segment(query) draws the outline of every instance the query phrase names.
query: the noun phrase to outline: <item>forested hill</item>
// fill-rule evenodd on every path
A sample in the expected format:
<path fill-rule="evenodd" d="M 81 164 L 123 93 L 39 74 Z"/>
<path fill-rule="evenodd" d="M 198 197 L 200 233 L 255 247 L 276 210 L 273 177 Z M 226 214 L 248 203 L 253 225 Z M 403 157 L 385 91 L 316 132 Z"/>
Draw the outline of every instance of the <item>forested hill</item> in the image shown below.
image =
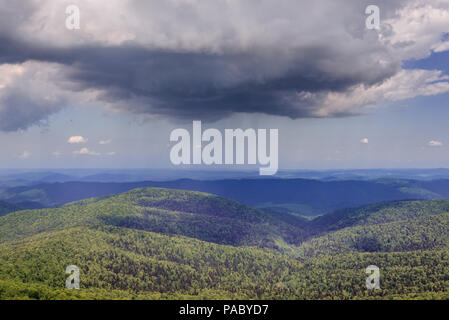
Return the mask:
<path fill-rule="evenodd" d="M 150 188 L 140 188 L 117 195 L 82 200 L 57 208 L 12 212 L 0 217 L 0 298 L 41 299 L 258 299 L 372 299 L 449 298 L 449 200 L 389 202 L 341 211 L 309 222 L 284 213 L 264 212 L 218 196 L 198 192 Z M 369 291 L 365 287 L 366 269 L 370 264 L 381 268 L 381 290 Z M 80 290 L 65 290 L 65 267 L 76 264 L 80 270 Z"/>
<path fill-rule="evenodd" d="M 88 198 L 117 194 L 141 187 L 158 187 L 185 190 L 207 192 L 238 201 L 245 204 L 282 212 L 286 212 L 310 216 L 333 212 L 338 209 L 353 207 L 385 201 L 420 199 L 433 199 L 449 197 L 449 180 L 423 181 L 388 179 L 365 181 L 325 181 L 301 179 L 251 179 L 203 181 L 185 179 L 174 181 L 158 182 L 150 181 L 122 183 L 76 182 L 52 183 L 43 183 L 26 186 L 7 188 L 0 191 L 0 199 L 11 203 L 26 204 L 25 208 L 51 207 L 58 206 L 70 202 Z"/>
<path fill-rule="evenodd" d="M 449 211 L 449 200 L 444 199 L 439 200 L 417 201 L 399 201 L 385 202 L 354 208 L 343 209 L 329 214 L 318 217 L 310 222 L 309 229 L 322 232 L 331 231 L 357 225 L 377 224 L 412 219 L 418 217 L 444 213 Z"/>
<path fill-rule="evenodd" d="M 0 240 L 17 239 L 48 231 L 54 231 L 77 226 L 108 225 L 156 232 L 171 235 L 181 235 L 216 243 L 238 245 L 248 245 L 266 247 L 276 247 L 276 242 L 299 243 L 304 239 L 303 232 L 299 226 L 292 226 L 272 215 L 224 198 L 204 193 L 189 191 L 173 190 L 157 188 L 141 188 L 113 196 L 83 200 L 57 208 L 15 212 L 4 217 L 0 218 Z"/>

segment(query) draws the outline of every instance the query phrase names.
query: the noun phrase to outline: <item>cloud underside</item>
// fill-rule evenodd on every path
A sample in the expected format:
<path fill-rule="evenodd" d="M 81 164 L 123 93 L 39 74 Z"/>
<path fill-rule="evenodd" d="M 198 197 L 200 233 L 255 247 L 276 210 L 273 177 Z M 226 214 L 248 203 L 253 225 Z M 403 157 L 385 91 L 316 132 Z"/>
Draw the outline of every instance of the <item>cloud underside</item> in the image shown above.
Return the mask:
<path fill-rule="evenodd" d="M 397 101 L 421 95 L 433 95 L 449 92 L 448 78 L 438 70 L 401 70 L 402 60 L 427 57 L 432 50 L 440 52 L 449 49 L 444 33 L 449 30 L 449 1 L 379 1 L 383 19 L 381 31 L 366 30 L 365 25 L 364 4 L 354 1 L 341 8 L 333 1 L 318 1 L 308 4 L 288 0 L 282 7 L 271 1 L 218 1 L 211 2 L 179 1 L 146 1 L 108 1 L 108 10 L 100 2 L 78 1 L 81 12 L 81 29 L 77 31 L 64 30 L 65 1 L 21 1 L 19 5 L 0 0 L 0 5 L 9 7 L 0 18 L 0 130 L 11 131 L 42 123 L 52 114 L 69 105 L 97 102 L 110 109 L 127 112 L 145 117 L 166 117 L 172 119 L 214 121 L 239 112 L 268 114 L 294 118 L 317 117 L 341 117 L 359 114 L 367 107 L 377 106 L 387 101 Z"/>

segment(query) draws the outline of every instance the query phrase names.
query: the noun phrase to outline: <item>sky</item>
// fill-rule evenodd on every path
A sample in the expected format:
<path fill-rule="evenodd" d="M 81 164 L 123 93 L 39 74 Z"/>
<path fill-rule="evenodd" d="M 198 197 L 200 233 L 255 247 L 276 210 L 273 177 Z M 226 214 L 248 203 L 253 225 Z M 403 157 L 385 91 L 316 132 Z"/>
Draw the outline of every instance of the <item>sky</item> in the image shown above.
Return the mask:
<path fill-rule="evenodd" d="M 287 0 L 223 0 L 209 1 L 179 0 L 139 1 L 135 0 L 75 1 L 24 0 L 15 2 L 0 0 L 0 124 L 0 168 L 170 168 L 170 132 L 176 128 L 192 129 L 192 120 L 202 120 L 204 128 L 279 129 L 279 164 L 281 169 L 414 168 L 449 168 L 449 0 L 349 1 L 318 0 L 311 2 Z M 75 4 L 80 9 L 80 29 L 70 30 L 66 26 L 66 6 Z M 367 29 L 365 9 L 371 3 L 380 8 L 380 29 Z"/>

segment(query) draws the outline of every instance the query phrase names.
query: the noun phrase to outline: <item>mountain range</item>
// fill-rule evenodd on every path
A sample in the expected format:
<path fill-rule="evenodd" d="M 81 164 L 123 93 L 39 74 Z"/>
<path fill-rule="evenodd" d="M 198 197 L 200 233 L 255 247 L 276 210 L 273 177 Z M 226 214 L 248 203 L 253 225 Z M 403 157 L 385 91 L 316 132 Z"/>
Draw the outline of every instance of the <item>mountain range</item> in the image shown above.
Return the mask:
<path fill-rule="evenodd" d="M 449 198 L 449 180 L 430 180 L 432 181 L 381 178 L 374 180 L 351 180 L 325 181 L 310 179 L 233 179 L 208 181 L 185 179 L 169 181 L 150 181 L 115 183 L 73 181 L 69 182 L 38 183 L 22 186 L 17 186 L 0 188 L 0 200 L 12 203 L 24 209 L 36 209 L 61 206 L 66 203 L 88 198 L 117 194 L 137 188 L 148 187 L 155 187 L 206 192 L 225 197 L 252 206 L 276 212 L 284 212 L 291 213 L 301 216 L 314 216 L 329 213 L 339 209 L 376 203 L 385 201 L 418 199 L 423 200 Z"/>
<path fill-rule="evenodd" d="M 291 213 L 257 209 L 235 201 L 207 193 L 150 187 L 144 187 L 118 194 L 81 200 L 53 208 L 15 211 L 15 207 L 9 207 L 10 212 L 0 217 L 0 298 L 62 299 L 280 299 L 373 299 L 448 298 L 449 270 L 449 200 L 388 201 L 354 208 L 341 209 L 309 221 Z M 370 291 L 365 288 L 365 267 L 375 265 L 381 269 L 381 289 Z M 81 290 L 65 290 L 65 267 L 76 264 L 80 270 Z"/>

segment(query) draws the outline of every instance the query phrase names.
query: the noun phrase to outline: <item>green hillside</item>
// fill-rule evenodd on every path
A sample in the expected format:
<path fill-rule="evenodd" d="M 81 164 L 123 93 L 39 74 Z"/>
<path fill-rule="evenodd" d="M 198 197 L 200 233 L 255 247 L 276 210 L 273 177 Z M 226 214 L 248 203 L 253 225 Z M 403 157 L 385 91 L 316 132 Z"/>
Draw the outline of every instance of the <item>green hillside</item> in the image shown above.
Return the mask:
<path fill-rule="evenodd" d="M 342 229 L 305 242 L 300 246 L 303 257 L 313 257 L 325 255 L 338 255 L 353 252 L 398 252 L 422 250 L 431 250 L 449 248 L 449 213 L 443 213 L 445 214 L 424 216 L 412 219 L 379 224 L 355 226 Z"/>
<path fill-rule="evenodd" d="M 81 269 L 81 290 L 96 288 L 87 293 L 102 298 L 106 289 L 108 294 L 123 298 L 139 297 L 144 298 L 167 298 L 196 296 L 230 298 L 273 298 L 279 295 L 284 295 L 278 285 L 298 270 L 299 262 L 279 255 L 251 248 L 235 248 L 230 246 L 218 245 L 178 236 L 171 237 L 148 232 L 112 227 L 78 227 L 65 230 L 39 234 L 20 241 L 9 242 L 0 245 L 0 272 L 6 288 L 11 280 L 23 287 L 25 282 L 38 290 L 32 297 L 39 298 L 62 297 L 69 291 L 64 289 L 66 276 L 64 273 L 66 266 L 74 264 Z M 4 288 L 0 296 L 4 298 L 11 294 Z M 48 289 L 43 292 L 39 291 L 39 285 Z M 50 288 L 56 290 L 52 294 Z"/>
<path fill-rule="evenodd" d="M 449 298 L 449 250 L 442 250 L 389 253 L 355 253 L 307 259 L 303 262 L 274 253 L 265 252 L 259 249 L 218 245 L 177 236 L 173 237 L 146 232 L 112 227 L 98 228 L 78 228 L 40 234 L 22 241 L 15 241 L 0 246 L 0 298 L 65 299 L 373 299 L 412 298 Z M 378 266 L 382 269 L 381 290 L 370 292 L 364 286 L 366 275 L 364 270 L 370 263 Z M 76 264 L 81 270 L 81 290 L 64 290 L 65 277 L 64 270 L 69 264 Z"/>
<path fill-rule="evenodd" d="M 69 299 L 79 298 L 86 299 L 182 299 L 186 298 L 257 299 L 326 299 L 407 298 L 432 296 L 443 297 L 448 295 L 449 273 L 449 250 L 394 253 L 355 253 L 309 259 L 302 263 L 279 254 L 265 252 L 259 249 L 217 245 L 177 236 L 173 237 L 146 232 L 113 227 L 95 228 L 78 227 L 66 230 L 40 234 L 21 241 L 10 242 L 0 246 L 0 298 Z M 372 263 L 378 266 L 383 270 L 382 289 L 371 293 L 364 286 L 364 268 Z M 81 291 L 72 291 L 64 289 L 65 278 L 64 269 L 69 264 L 76 264 L 81 269 Z"/>
<path fill-rule="evenodd" d="M 435 250 L 399 252 L 353 253 L 334 255 L 324 255 L 318 258 L 309 258 L 305 260 L 301 268 L 301 273 L 286 284 L 291 290 L 293 296 L 303 299 L 449 299 L 449 250 Z M 365 281 L 367 277 L 365 270 L 368 265 L 377 265 L 380 270 L 380 289 L 368 291 L 365 286 Z"/>
<path fill-rule="evenodd" d="M 416 217 L 449 212 L 449 200 L 443 199 L 441 200 L 415 201 L 398 201 L 386 202 L 354 208 L 339 210 L 333 213 L 318 217 L 311 222 L 310 228 L 316 231 L 329 231 L 341 229 L 347 227 L 358 225 L 376 224 L 390 222 L 412 219 Z"/>
<path fill-rule="evenodd" d="M 221 244 L 242 245 L 266 247 L 276 247 L 276 242 L 299 243 L 303 237 L 303 232 L 298 226 L 292 226 L 270 214 L 252 208 L 224 198 L 204 193 L 156 188 L 140 188 L 115 196 L 90 199 L 68 204 L 59 208 L 19 211 L 0 218 L 0 240 L 11 240 L 31 236 L 46 231 L 60 230 L 78 226 L 97 226 L 108 225 L 143 230 L 173 235 L 182 235 L 198 239 Z"/>
<path fill-rule="evenodd" d="M 392 202 L 345 210 L 309 222 L 277 212 L 263 212 L 227 199 L 205 193 L 154 188 L 140 188 L 119 195 L 83 200 L 58 208 L 12 212 L 0 218 L 0 299 L 298 299 L 449 299 L 449 209 L 449 200 Z M 381 268 L 381 290 L 368 291 L 365 286 L 365 267 L 373 264 Z M 65 267 L 76 264 L 81 270 L 81 290 L 65 290 Z"/>

